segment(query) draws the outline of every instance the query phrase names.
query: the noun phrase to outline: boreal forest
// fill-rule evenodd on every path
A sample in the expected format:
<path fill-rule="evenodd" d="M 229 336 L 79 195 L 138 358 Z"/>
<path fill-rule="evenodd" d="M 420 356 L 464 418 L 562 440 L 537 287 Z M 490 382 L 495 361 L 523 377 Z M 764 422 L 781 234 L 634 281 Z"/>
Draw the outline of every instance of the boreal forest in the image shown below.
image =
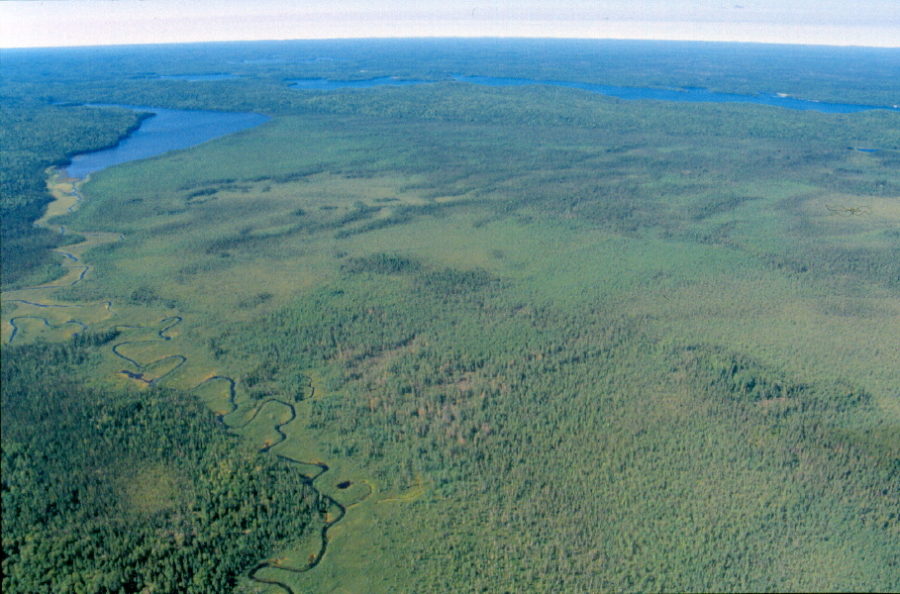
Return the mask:
<path fill-rule="evenodd" d="M 2 586 L 3 592 L 414 592 L 899 591 L 900 583 L 900 58 L 899 50 L 675 42 L 448 39 L 236 43 L 3 50 L 0 71 L 0 205 L 2 212 Z"/>

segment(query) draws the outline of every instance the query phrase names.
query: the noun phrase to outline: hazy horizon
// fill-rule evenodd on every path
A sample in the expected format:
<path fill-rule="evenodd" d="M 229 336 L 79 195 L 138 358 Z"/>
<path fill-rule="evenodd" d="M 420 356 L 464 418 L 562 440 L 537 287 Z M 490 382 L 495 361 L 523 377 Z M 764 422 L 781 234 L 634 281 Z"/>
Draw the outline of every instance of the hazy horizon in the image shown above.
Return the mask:
<path fill-rule="evenodd" d="M 5 46 L 0 45 L 0 51 L 27 50 L 77 49 L 131 47 L 178 45 L 247 43 L 279 43 L 325 41 L 375 41 L 432 40 L 436 41 L 447 40 L 495 40 L 524 41 L 528 40 L 541 41 L 618 41 L 728 44 L 752 44 L 761 45 L 834 48 L 886 50 L 900 49 L 900 46 L 874 45 L 861 45 L 818 43 L 792 43 L 788 41 L 739 41 L 696 39 L 630 38 L 607 37 L 609 38 L 516 36 L 503 37 L 497 36 L 436 36 L 379 37 L 375 36 L 357 37 L 322 37 L 270 39 L 265 38 L 255 39 L 240 39 L 167 41 L 157 42 L 130 42 L 99 44 L 65 45 Z"/>
<path fill-rule="evenodd" d="M 461 0 L 450 5 L 433 0 L 423 0 L 411 8 L 401 0 L 348 0 L 335 9 L 331 4 L 317 0 L 297 4 L 281 0 L 180 2 L 173 0 L 76 0 L 68 1 L 0 1 L 0 45 L 3 49 L 244 41 L 273 41 L 334 39 L 429 38 L 514 38 L 696 41 L 900 48 L 900 3 L 890 0 L 864 0 L 850 5 L 839 0 L 799 0 L 786 7 L 776 0 L 669 0 L 647 0 L 643 2 L 564 0 L 552 7 L 534 0 Z"/>

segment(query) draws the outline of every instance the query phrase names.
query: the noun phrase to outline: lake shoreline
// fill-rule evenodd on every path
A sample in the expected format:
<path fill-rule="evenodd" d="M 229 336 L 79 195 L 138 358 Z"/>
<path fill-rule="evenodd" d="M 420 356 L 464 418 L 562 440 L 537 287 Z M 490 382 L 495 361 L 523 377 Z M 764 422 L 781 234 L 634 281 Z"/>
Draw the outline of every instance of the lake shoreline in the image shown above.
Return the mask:
<path fill-rule="evenodd" d="M 191 148 L 218 138 L 256 127 L 270 121 L 272 117 L 252 112 L 221 112 L 209 110 L 183 110 L 149 106 L 138 106 L 118 104 L 83 104 L 89 107 L 106 108 L 113 107 L 131 110 L 139 115 L 139 121 L 113 145 L 95 150 L 76 153 L 68 156 L 68 163 L 60 167 L 68 177 L 83 179 L 88 175 L 115 165 L 155 157 L 169 152 Z"/>

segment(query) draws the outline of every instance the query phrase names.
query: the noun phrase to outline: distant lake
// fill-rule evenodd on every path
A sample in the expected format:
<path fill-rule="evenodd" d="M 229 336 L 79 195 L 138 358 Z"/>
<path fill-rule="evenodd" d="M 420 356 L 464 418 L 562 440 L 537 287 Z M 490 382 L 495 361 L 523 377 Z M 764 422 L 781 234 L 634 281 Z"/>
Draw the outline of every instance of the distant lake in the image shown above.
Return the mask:
<path fill-rule="evenodd" d="M 230 134 L 257 126 L 269 120 L 268 116 L 252 113 L 243 113 L 165 109 L 152 107 L 117 105 L 134 111 L 154 113 L 153 117 L 143 120 L 139 128 L 114 147 L 93 152 L 76 155 L 71 158 L 71 163 L 66 169 L 67 174 L 74 178 L 83 178 L 90 174 L 115 165 L 156 156 L 172 151 L 188 148 Z"/>
<path fill-rule="evenodd" d="M 750 95 L 713 92 L 703 88 L 691 87 L 672 89 L 644 87 L 627 87 L 576 82 L 517 78 L 454 75 L 452 81 L 498 87 L 509 87 L 535 85 L 557 86 L 578 89 L 627 100 L 654 100 L 699 103 L 703 102 L 722 103 L 753 103 L 796 110 L 815 111 L 827 113 L 853 113 L 876 109 L 900 111 L 900 106 L 878 106 L 821 102 L 796 98 L 781 94 L 762 94 Z M 366 89 L 381 86 L 401 86 L 433 83 L 438 82 L 412 79 L 400 79 L 393 77 L 381 77 L 363 80 L 341 81 L 317 78 L 291 81 L 291 88 L 302 90 Z"/>

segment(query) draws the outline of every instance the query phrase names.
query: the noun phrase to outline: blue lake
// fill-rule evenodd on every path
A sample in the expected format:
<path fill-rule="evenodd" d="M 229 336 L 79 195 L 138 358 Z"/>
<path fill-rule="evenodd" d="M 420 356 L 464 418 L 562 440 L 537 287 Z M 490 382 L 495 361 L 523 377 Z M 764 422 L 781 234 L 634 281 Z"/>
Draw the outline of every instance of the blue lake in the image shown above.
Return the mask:
<path fill-rule="evenodd" d="M 131 110 L 154 113 L 152 117 L 144 120 L 138 129 L 114 147 L 94 152 L 75 155 L 66 170 L 70 177 L 83 178 L 90 174 L 115 165 L 156 156 L 172 151 L 189 148 L 208 141 L 262 124 L 270 118 L 261 114 L 202 111 L 176 110 L 152 107 L 118 105 Z M 799 110 L 812 110 L 829 113 L 852 113 L 874 109 L 900 110 L 898 106 L 873 106 L 810 101 L 778 95 L 746 95 L 718 93 L 699 88 L 667 89 L 611 86 L 576 82 L 456 75 L 451 80 L 464 83 L 503 87 L 538 85 L 560 86 L 588 91 L 628 100 L 644 99 L 682 102 L 753 103 Z M 435 83 L 431 81 L 390 77 L 381 77 L 364 80 L 338 81 L 318 78 L 292 81 L 291 87 L 300 90 L 366 89 L 383 86 L 404 86 Z M 875 148 L 853 147 L 862 152 L 876 152 Z M 216 77 L 231 76 L 226 74 L 210 74 Z"/>
<path fill-rule="evenodd" d="M 119 105 L 122 107 L 142 112 L 152 112 L 153 116 L 143 121 L 138 129 L 120 142 L 117 146 L 102 150 L 73 156 L 70 164 L 66 169 L 67 175 L 74 178 L 83 178 L 90 174 L 115 165 L 156 156 L 172 151 L 189 148 L 220 137 L 257 126 L 269 120 L 268 116 L 252 113 L 240 113 L 162 109 L 164 108 Z"/>
<path fill-rule="evenodd" d="M 875 109 L 900 111 L 899 106 L 878 106 L 821 102 L 801 99 L 779 94 L 759 94 L 755 95 L 720 93 L 694 87 L 673 89 L 642 87 L 627 87 L 576 82 L 515 78 L 453 75 L 452 81 L 495 87 L 510 87 L 536 85 L 554 86 L 578 89 L 627 100 L 653 100 L 700 103 L 704 102 L 721 103 L 752 103 L 798 110 L 816 111 L 828 113 L 853 113 Z M 392 77 L 382 77 L 364 80 L 342 81 L 323 79 L 304 79 L 291 81 L 291 89 L 307 90 L 365 89 L 382 86 L 402 86 L 424 84 L 432 84 L 436 82 L 411 79 L 399 79 Z"/>

